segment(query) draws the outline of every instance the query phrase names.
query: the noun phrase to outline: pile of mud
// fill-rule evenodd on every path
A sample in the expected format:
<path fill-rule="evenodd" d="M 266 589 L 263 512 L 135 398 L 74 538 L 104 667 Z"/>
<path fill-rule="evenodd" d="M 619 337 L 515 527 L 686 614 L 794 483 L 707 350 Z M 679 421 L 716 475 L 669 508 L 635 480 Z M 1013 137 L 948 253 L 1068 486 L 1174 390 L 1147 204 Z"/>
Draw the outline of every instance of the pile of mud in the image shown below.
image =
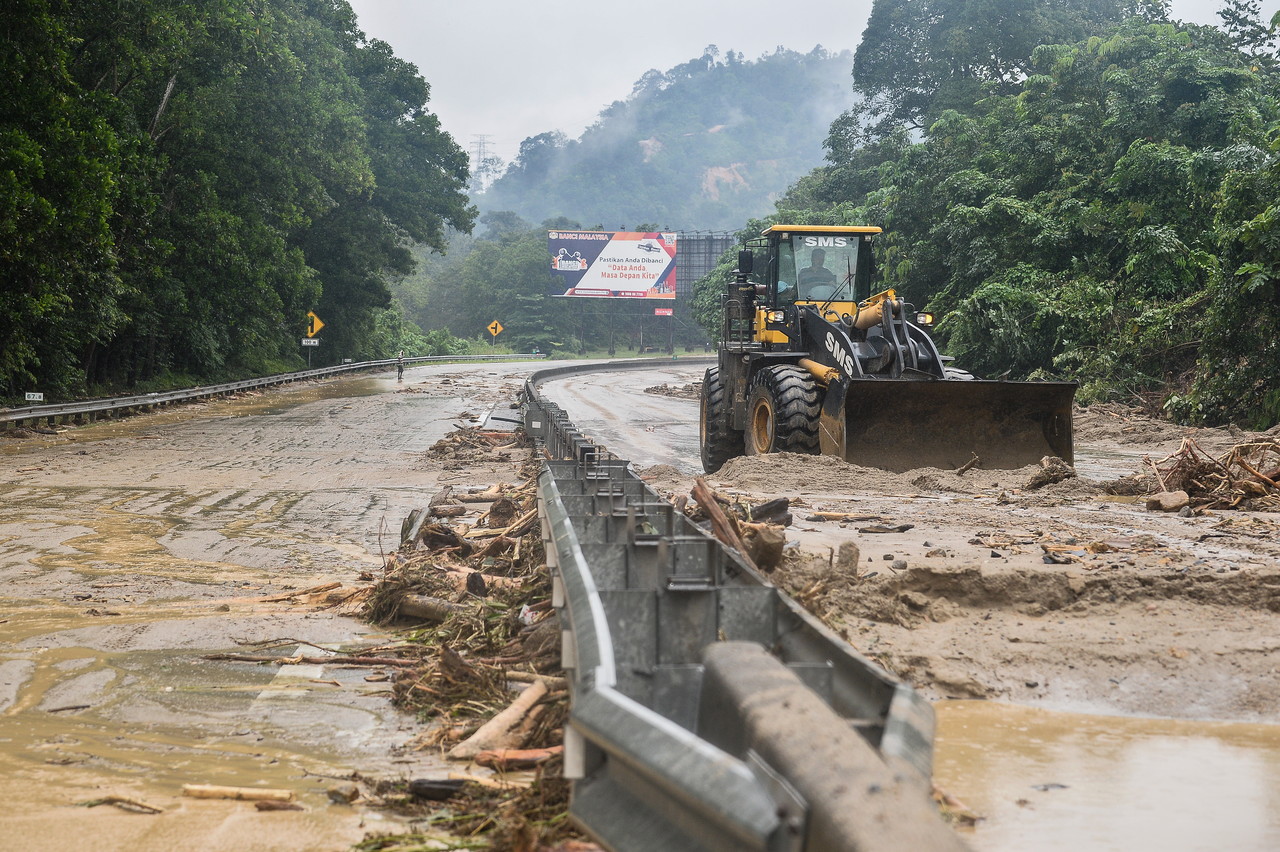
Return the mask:
<path fill-rule="evenodd" d="M 873 493 L 906 496 L 930 491 L 972 495 L 1017 491 L 1043 490 L 1056 496 L 1087 496 L 1102 492 L 1102 484 L 1078 476 L 1061 462 L 1027 466 L 1014 470 L 991 470 L 973 469 L 963 473 L 935 468 L 920 468 L 900 473 L 858 466 L 833 457 L 786 453 L 741 457 L 730 461 L 716 474 L 717 478 L 747 491 L 778 494 L 838 494 Z"/>
<path fill-rule="evenodd" d="M 644 389 L 644 393 L 683 399 L 700 399 L 702 383 L 694 383 L 672 386 L 665 383 L 658 386 L 652 386 Z"/>
<path fill-rule="evenodd" d="M 816 613 L 834 623 L 857 618 L 915 628 L 926 622 L 942 622 L 1002 610 L 1036 617 L 1059 611 L 1083 613 L 1098 605 L 1176 601 L 1280 613 L 1280 586 L 1275 575 L 1241 571 L 1212 579 L 1205 574 L 1164 573 L 1141 576 L 1129 573 L 1095 573 L 1084 575 L 1062 570 L 986 569 L 976 564 L 915 565 L 901 572 L 855 571 L 840 570 L 828 560 L 813 554 L 793 553 L 772 578 L 794 593 L 803 595 Z"/>

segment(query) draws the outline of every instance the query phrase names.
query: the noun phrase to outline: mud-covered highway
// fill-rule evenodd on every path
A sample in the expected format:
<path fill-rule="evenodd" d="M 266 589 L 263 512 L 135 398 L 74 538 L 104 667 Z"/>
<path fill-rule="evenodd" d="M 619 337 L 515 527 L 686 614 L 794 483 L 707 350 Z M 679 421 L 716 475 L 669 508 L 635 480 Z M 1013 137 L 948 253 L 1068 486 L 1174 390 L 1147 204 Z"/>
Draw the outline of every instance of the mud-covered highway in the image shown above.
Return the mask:
<path fill-rule="evenodd" d="M 427 469 L 420 454 L 451 428 L 511 397 L 526 366 L 485 365 L 410 368 L 402 385 L 385 376 L 341 380 L 192 406 L 45 435 L 5 436 L 0 442 L 0 796 L 0 847 L 15 849 L 345 849 L 378 827 L 379 814 L 330 804 L 326 791 L 358 770 L 409 776 L 432 758 L 400 748 L 415 729 L 389 707 L 386 683 L 368 679 L 369 670 L 314 665 L 266 666 L 201 659 L 208 652 L 253 651 L 253 643 L 281 643 L 272 653 L 317 654 L 375 646 L 386 639 L 367 624 L 327 607 L 323 596 L 286 597 L 291 593 L 340 581 L 349 588 L 380 568 L 380 553 L 396 549 L 403 516 L 434 493 L 441 473 Z M 261 814 L 232 802 L 182 798 L 183 783 L 295 789 L 305 811 Z M 111 796 L 129 797 L 166 810 L 164 820 L 85 803 Z"/>

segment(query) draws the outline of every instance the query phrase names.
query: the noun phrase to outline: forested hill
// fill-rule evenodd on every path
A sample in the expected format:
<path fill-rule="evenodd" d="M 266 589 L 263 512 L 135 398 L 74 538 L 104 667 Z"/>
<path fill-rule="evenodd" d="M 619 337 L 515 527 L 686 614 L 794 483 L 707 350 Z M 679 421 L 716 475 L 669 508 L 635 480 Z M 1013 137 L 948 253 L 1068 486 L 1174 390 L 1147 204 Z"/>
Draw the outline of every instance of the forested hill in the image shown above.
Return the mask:
<path fill-rule="evenodd" d="M 554 130 L 523 140 L 516 160 L 477 202 L 483 210 L 512 210 L 533 223 L 559 216 L 616 229 L 644 222 L 671 229 L 738 228 L 747 217 L 765 213 L 791 182 L 823 161 L 823 143 L 833 119 L 853 103 L 848 79 L 853 55 L 816 48 L 807 54 L 781 49 L 752 61 L 731 50 L 722 57 L 713 45 L 701 56 L 664 72 L 649 70 L 635 85 L 630 96 L 607 107 L 592 126 L 574 141 Z"/>
<path fill-rule="evenodd" d="M 947 354 L 978 375 L 1075 380 L 1082 385 L 1078 399 L 1144 402 L 1182 420 L 1269 428 L 1280 420 L 1280 12 L 1264 16 L 1261 0 L 1222 0 L 1219 27 L 1171 21 L 1164 0 L 1133 4 L 1120 0 L 877 0 L 855 57 L 853 83 L 864 103 L 832 124 L 827 164 L 795 183 L 769 220 L 884 226 L 878 245 L 881 284 L 942 318 L 935 330 Z M 708 328 L 719 328 L 716 313 L 731 260 L 725 259 L 719 279 L 702 286 L 695 302 Z"/>
<path fill-rule="evenodd" d="M 321 363 L 387 353 L 378 336 L 392 307 L 385 274 L 412 268 L 406 240 L 441 248 L 447 227 L 470 230 L 473 212 L 463 191 L 469 174 L 465 155 L 427 109 L 428 84 L 384 43 L 364 37 L 346 0 L 129 0 L 8 0 L 0 42 L 0 396 L 22 400 L 23 391 L 44 391 L 50 398 L 154 382 L 171 384 L 298 368 L 308 310 L 324 318 Z"/>

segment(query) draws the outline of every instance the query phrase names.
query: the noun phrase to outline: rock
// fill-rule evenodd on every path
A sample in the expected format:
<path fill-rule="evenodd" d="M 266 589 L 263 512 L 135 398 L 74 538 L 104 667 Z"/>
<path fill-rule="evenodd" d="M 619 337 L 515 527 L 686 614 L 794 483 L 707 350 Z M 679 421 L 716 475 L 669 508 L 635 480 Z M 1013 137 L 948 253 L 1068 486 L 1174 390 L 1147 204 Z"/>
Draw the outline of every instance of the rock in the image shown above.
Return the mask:
<path fill-rule="evenodd" d="M 970 672 L 951 664 L 941 661 L 934 661 L 927 673 L 935 688 L 953 697 L 964 698 L 986 698 L 990 691 Z"/>
<path fill-rule="evenodd" d="M 913 610 L 919 611 L 923 611 L 928 609 L 931 600 L 928 596 L 918 592 L 910 591 L 905 591 L 899 594 L 899 600 Z"/>
<path fill-rule="evenodd" d="M 1176 491 L 1155 493 L 1146 499 L 1146 508 L 1150 511 L 1177 512 L 1189 505 L 1190 498 L 1187 492 L 1180 490 Z"/>
<path fill-rule="evenodd" d="M 835 566 L 842 574 L 857 574 L 858 564 L 860 560 L 860 549 L 854 541 L 845 541 L 840 544 L 836 555 Z"/>
<path fill-rule="evenodd" d="M 328 789 L 327 794 L 330 800 L 336 804 L 350 804 L 360 797 L 360 793 L 358 787 L 352 783 L 346 783 L 337 785 Z"/>

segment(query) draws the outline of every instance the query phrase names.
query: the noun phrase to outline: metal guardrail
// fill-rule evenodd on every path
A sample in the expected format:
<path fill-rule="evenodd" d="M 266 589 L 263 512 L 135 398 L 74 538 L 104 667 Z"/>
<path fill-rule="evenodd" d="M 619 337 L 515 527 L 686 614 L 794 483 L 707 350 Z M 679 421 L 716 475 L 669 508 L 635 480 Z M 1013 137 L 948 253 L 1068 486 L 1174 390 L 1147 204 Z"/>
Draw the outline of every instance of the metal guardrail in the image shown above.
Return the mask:
<path fill-rule="evenodd" d="M 933 730 L 933 710 L 914 690 L 867 659 L 649 488 L 628 465 L 580 433 L 563 410 L 537 393 L 542 381 L 595 370 L 654 368 L 656 363 L 623 362 L 548 369 L 533 374 L 525 386 L 525 427 L 547 456 L 539 478 L 539 507 L 573 702 L 565 734 L 565 775 L 574 782 L 570 812 L 575 821 L 610 850 L 770 850 L 964 849 L 928 800 Z M 758 693 L 742 697 L 737 674 L 746 667 L 761 684 Z M 815 735 L 826 743 L 813 752 Z"/>
<path fill-rule="evenodd" d="M 227 395 L 246 390 L 320 378 L 341 373 L 396 367 L 397 359 L 385 359 L 320 368 L 188 389 L 131 396 L 14 408 L 0 411 L 0 428 L 44 421 L 50 425 L 62 421 L 84 422 L 115 414 L 125 414 L 180 402 Z M 402 359 L 406 365 L 441 362 L 543 359 L 543 354 L 507 355 L 423 356 Z"/>

